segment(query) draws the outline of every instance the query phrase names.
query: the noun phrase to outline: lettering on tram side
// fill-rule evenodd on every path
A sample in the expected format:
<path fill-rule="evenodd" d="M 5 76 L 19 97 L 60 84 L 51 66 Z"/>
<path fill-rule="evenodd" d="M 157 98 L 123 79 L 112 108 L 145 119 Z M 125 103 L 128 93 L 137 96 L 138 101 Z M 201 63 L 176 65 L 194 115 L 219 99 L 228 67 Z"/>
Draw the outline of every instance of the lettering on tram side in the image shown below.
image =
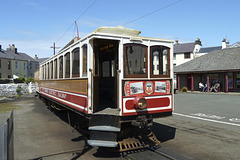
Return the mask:
<path fill-rule="evenodd" d="M 64 99 L 66 99 L 67 98 L 67 94 L 58 92 L 58 97 Z"/>
<path fill-rule="evenodd" d="M 213 119 L 219 119 L 217 120 L 223 119 L 226 117 L 222 117 L 217 115 L 213 115 L 201 113 L 195 113 L 190 115 L 201 117 Z"/>
<path fill-rule="evenodd" d="M 49 94 L 55 96 L 57 96 L 57 92 L 52 90 L 49 90 Z"/>

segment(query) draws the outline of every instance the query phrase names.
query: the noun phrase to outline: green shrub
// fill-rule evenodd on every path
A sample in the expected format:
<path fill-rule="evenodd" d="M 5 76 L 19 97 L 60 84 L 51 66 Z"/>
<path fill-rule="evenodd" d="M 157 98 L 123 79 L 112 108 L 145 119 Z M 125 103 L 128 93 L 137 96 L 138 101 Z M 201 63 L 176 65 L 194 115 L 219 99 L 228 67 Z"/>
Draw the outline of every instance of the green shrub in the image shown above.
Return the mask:
<path fill-rule="evenodd" d="M 24 83 L 25 79 L 23 76 L 19 76 L 21 77 L 14 79 L 14 83 Z"/>
<path fill-rule="evenodd" d="M 16 90 L 17 94 L 20 95 L 21 93 L 21 88 L 22 90 L 21 86 L 18 86 Z"/>
<path fill-rule="evenodd" d="M 184 87 L 180 90 L 183 92 L 187 92 L 188 90 L 188 88 L 186 87 Z"/>
<path fill-rule="evenodd" d="M 28 84 L 31 82 L 34 82 L 34 79 L 31 77 L 27 77 L 29 78 L 25 79 L 25 83 Z"/>

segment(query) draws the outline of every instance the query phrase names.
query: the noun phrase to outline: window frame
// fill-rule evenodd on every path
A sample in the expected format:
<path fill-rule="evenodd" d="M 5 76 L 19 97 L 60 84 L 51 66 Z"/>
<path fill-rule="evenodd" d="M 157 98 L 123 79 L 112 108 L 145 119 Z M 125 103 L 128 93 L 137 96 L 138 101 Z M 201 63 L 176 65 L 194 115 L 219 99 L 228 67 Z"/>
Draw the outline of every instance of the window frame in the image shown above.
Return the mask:
<path fill-rule="evenodd" d="M 191 59 L 191 52 L 184 52 L 184 59 Z M 189 54 L 189 57 L 185 56 Z"/>
<path fill-rule="evenodd" d="M 64 74 L 64 78 L 70 78 L 71 70 L 71 60 L 70 55 L 71 57 L 70 52 L 66 52 L 68 53 L 64 54 L 64 58 L 63 67 L 64 68 L 66 69 L 63 69 L 64 73 L 63 76 Z M 68 71 L 67 69 L 67 65 L 69 65 L 69 69 Z M 70 59 L 67 59 L 67 55 L 69 58 Z M 68 72 L 69 71 L 69 74 Z"/>
<path fill-rule="evenodd" d="M 72 51 L 72 77 L 80 77 L 80 64 L 81 66 L 80 61 L 80 57 L 81 59 L 80 54 L 80 48 L 78 47 L 76 48 Z M 78 73 L 77 74 L 73 72 L 74 70 L 74 55 L 77 54 L 78 54 L 78 62 L 79 64 L 78 69 Z"/>
<path fill-rule="evenodd" d="M 153 78 L 169 78 L 170 76 L 170 48 L 165 46 L 157 45 L 153 45 L 155 46 L 150 46 L 150 77 Z M 165 49 L 168 49 L 168 62 L 167 60 L 168 66 L 168 74 L 164 75 L 163 74 L 155 75 L 153 73 L 153 67 L 152 65 L 153 57 L 152 53 L 153 47 L 161 47 L 162 51 Z"/>
<path fill-rule="evenodd" d="M 141 44 L 131 43 L 127 43 L 123 45 L 124 53 L 124 78 L 147 78 L 148 76 L 148 46 Z M 126 53 L 127 55 L 126 51 L 126 47 L 128 47 L 129 46 L 141 46 L 145 48 L 145 74 L 141 74 L 127 75 L 126 72 Z"/>

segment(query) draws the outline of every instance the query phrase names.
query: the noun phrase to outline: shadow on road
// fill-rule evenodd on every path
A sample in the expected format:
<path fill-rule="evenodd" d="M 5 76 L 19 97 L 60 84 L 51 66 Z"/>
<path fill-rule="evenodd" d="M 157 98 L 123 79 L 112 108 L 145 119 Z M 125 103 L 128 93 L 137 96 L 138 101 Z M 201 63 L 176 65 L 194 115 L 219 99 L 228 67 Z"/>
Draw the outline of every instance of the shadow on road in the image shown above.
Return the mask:
<path fill-rule="evenodd" d="M 168 126 L 161 124 L 153 122 L 152 130 L 155 135 L 158 139 L 159 141 L 164 142 L 171 140 L 175 138 L 176 130 L 177 129 L 170 126 Z"/>

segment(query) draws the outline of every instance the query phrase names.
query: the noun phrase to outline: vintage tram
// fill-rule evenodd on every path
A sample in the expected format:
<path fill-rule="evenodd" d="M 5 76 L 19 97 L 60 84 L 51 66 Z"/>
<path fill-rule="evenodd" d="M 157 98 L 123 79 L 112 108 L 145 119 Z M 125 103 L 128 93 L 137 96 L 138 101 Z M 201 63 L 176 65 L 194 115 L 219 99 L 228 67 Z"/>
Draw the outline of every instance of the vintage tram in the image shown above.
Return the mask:
<path fill-rule="evenodd" d="M 171 116 L 174 108 L 173 98 L 173 65 L 172 61 L 173 55 L 173 41 L 169 40 L 154 38 L 143 37 L 139 36 L 140 31 L 126 28 L 119 26 L 117 27 L 100 27 L 85 37 L 80 39 L 74 39 L 56 54 L 51 57 L 40 64 L 39 70 L 35 75 L 38 96 L 53 107 L 61 106 L 76 113 L 80 116 L 84 117 L 90 136 L 88 143 L 93 146 L 114 147 L 118 147 L 118 138 L 125 129 L 135 126 L 142 128 L 149 126 L 152 122 L 153 118 Z"/>

